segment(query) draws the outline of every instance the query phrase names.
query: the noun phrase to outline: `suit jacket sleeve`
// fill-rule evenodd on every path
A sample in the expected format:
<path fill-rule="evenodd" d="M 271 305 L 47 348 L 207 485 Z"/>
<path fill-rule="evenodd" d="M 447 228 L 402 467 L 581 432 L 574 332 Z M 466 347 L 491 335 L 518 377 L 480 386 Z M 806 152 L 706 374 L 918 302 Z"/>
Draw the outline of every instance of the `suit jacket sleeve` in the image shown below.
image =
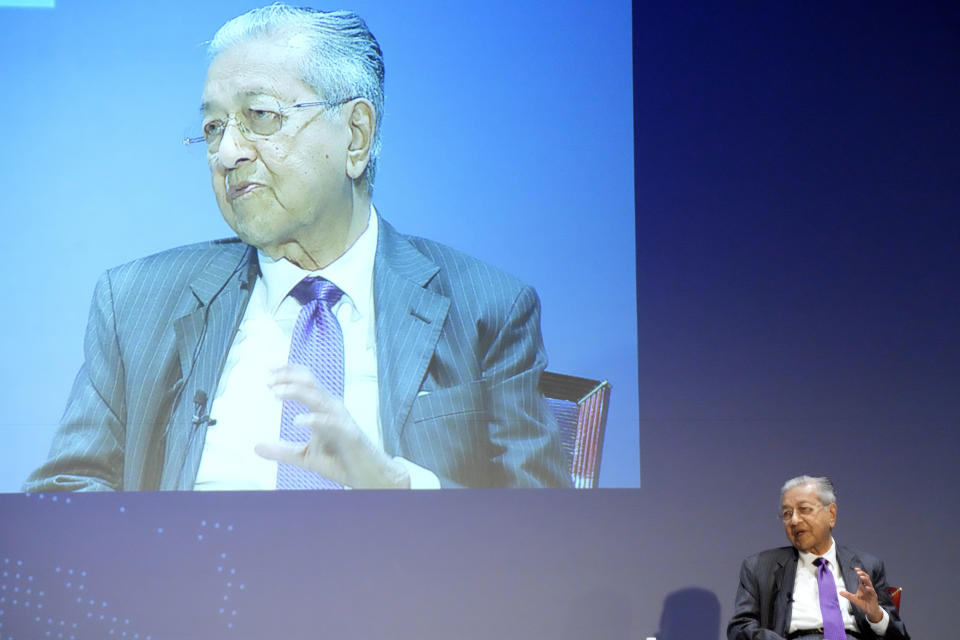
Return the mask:
<path fill-rule="evenodd" d="M 909 640 L 909 636 L 889 593 L 889 587 L 886 580 L 884 563 L 877 558 L 860 553 L 860 557 L 863 558 L 863 568 L 870 575 L 871 581 L 878 596 L 880 606 L 887 611 L 890 619 L 883 640 Z M 861 629 L 866 633 L 873 634 L 865 615 L 861 614 L 857 617 L 862 620 Z"/>
<path fill-rule="evenodd" d="M 546 354 L 541 340 L 539 299 L 532 288 L 526 287 L 520 291 L 507 318 L 483 359 L 482 368 L 491 414 L 490 439 L 498 454 L 495 458 L 509 474 L 507 485 L 523 487 L 550 486 L 567 486 L 571 483 L 568 467 L 559 446 L 558 429 L 539 389 L 540 377 L 546 366 Z"/>
<path fill-rule="evenodd" d="M 513 288 L 510 296 L 480 298 L 473 287 L 465 286 L 446 317 L 440 339 L 430 357 L 430 363 L 403 429 L 397 454 L 436 473 L 443 487 L 570 487 L 569 466 L 561 449 L 557 425 L 539 389 L 539 380 L 547 362 L 539 328 L 539 302 L 534 290 L 526 286 Z"/>
<path fill-rule="evenodd" d="M 76 378 L 59 428 L 52 443 L 49 459 L 27 479 L 23 490 L 32 492 L 53 491 L 118 490 L 122 488 L 124 421 L 125 410 L 123 368 L 115 326 L 115 319 L 110 277 L 108 273 L 103 275 L 96 285 L 84 342 L 85 361 Z"/>
<path fill-rule="evenodd" d="M 540 303 L 534 290 L 515 278 L 476 259 L 433 241 L 398 234 L 383 219 L 374 274 L 381 415 L 385 450 L 434 472 L 443 487 L 570 487 L 569 463 L 560 445 L 558 427 L 538 387 L 547 361 L 540 330 Z"/>
<path fill-rule="evenodd" d="M 773 615 L 771 597 L 766 585 L 760 585 L 764 575 L 759 567 L 761 556 L 751 556 L 742 563 L 733 616 L 727 628 L 727 640 L 784 640 L 782 636 L 769 629 Z"/>

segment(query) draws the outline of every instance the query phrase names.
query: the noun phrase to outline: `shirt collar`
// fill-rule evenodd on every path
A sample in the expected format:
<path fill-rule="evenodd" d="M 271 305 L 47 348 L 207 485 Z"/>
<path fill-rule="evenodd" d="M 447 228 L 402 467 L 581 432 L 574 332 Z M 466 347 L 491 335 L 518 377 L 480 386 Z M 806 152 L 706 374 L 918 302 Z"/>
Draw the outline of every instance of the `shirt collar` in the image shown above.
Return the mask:
<path fill-rule="evenodd" d="M 817 569 L 812 563 L 818 558 L 823 556 L 828 562 L 836 575 L 839 570 L 836 553 L 836 546 L 834 540 L 831 535 L 831 542 L 830 547 L 826 553 L 821 555 L 814 554 L 807 552 L 799 552 L 801 566 Z"/>
<path fill-rule="evenodd" d="M 378 235 L 378 214 L 371 203 L 367 226 L 354 243 L 339 257 L 324 268 L 313 271 L 304 270 L 284 258 L 273 259 L 258 249 L 260 277 L 265 288 L 266 307 L 271 313 L 275 313 L 283 301 L 297 283 L 307 276 L 319 276 L 331 281 L 344 293 L 344 297 L 362 316 L 370 313 L 373 271 Z"/>

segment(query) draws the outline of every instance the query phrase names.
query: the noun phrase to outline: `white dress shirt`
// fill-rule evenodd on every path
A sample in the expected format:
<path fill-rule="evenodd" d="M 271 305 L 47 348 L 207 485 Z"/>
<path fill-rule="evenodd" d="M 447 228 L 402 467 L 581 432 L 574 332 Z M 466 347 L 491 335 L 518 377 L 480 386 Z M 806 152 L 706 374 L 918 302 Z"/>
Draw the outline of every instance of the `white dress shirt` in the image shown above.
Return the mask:
<path fill-rule="evenodd" d="M 378 218 L 372 206 L 367 228 L 344 254 L 325 268 L 310 272 L 301 269 L 285 259 L 274 260 L 262 253 L 258 254 L 260 269 L 250 299 L 227 357 L 210 412 L 216 423 L 208 426 L 195 486 L 196 490 L 276 489 L 277 463 L 260 457 L 253 450 L 257 443 L 279 441 L 282 403 L 267 386 L 269 372 L 287 363 L 292 335 L 302 305 L 289 293 L 305 276 L 320 276 L 334 283 L 344 294 L 332 309 L 341 327 L 344 346 L 344 405 L 370 442 L 382 448 L 382 437 L 380 428 L 375 315 L 373 292 L 373 271 L 378 235 Z M 398 458 L 409 470 L 413 488 L 439 488 L 439 481 L 435 474 L 408 461 Z"/>
<path fill-rule="evenodd" d="M 812 563 L 821 556 L 828 561 L 828 568 L 833 575 L 845 629 L 851 631 L 859 632 L 852 611 L 853 603 L 839 595 L 839 590 L 847 590 L 837 562 L 835 541 L 831 537 L 831 546 L 823 556 L 800 551 L 793 593 L 792 613 L 788 632 L 822 628 L 823 624 L 819 600 L 819 589 L 817 579 L 817 566 Z M 869 624 L 878 637 L 884 635 L 889 622 L 889 614 L 883 609 L 883 616 L 879 622 Z"/>

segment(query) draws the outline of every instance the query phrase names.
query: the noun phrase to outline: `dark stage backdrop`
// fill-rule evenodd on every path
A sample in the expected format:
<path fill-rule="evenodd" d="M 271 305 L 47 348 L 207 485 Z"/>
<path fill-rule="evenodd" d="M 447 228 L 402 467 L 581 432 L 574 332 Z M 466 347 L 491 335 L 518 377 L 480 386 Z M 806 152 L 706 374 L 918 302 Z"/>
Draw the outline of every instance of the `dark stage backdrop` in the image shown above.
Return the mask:
<path fill-rule="evenodd" d="M 747 554 L 785 542 L 774 516 L 779 483 L 796 473 L 830 474 L 839 488 L 838 540 L 884 557 L 890 581 L 904 587 L 902 614 L 914 638 L 951 638 L 958 557 L 953 540 L 960 531 L 955 463 L 960 450 L 958 221 L 960 14 L 949 5 L 789 3 L 637 3 L 633 8 L 634 151 L 636 160 L 636 335 L 602 348 L 604 358 L 639 347 L 637 419 L 629 428 L 642 440 L 643 488 L 590 491 L 476 491 L 435 493 L 3 495 L 0 503 L 0 637 L 151 638 L 507 638 L 717 640 L 731 613 L 739 562 Z M 569 105 L 577 117 L 556 136 L 573 144 L 550 156 L 575 155 L 582 171 L 613 170 L 607 152 L 629 135 L 616 129 L 580 138 L 620 103 L 608 94 L 582 90 L 611 63 L 594 37 L 586 48 L 570 34 L 618 32 L 628 11 L 597 22 L 595 5 L 534 5 L 511 41 L 485 41 L 486 29 L 521 20 L 513 10 L 477 5 L 456 36 L 472 36 L 468 65 L 494 46 L 543 64 L 560 57 L 566 81 L 549 92 L 550 102 Z M 70 273 L 46 248 L 47 234 L 23 235 L 24 199 L 3 217 L 13 227 L 3 244 L 14 280 Z M 102 149 L 72 145 L 66 131 L 54 141 L 43 137 L 50 188 L 35 193 L 41 199 Z M 6 412 L 24 385 L 35 386 L 51 356 L 41 343 L 4 364 Z M 56 87 L 41 95 L 14 95 L 9 113 L 61 113 Z M 577 230 L 600 226 L 607 208 L 555 207 L 535 227 L 572 215 Z M 9 145 L 2 169 L 9 193 L 21 194 L 15 154 Z M 39 413 L 60 405 L 66 371 L 56 371 L 56 398 L 30 398 Z M 580 174 L 572 167 L 537 185 L 549 194 Z M 513 185 L 525 176 L 513 165 L 484 175 Z M 12 299 L 5 316 L 29 313 L 30 295 Z M 145 157 L 133 143 L 108 149 L 120 158 Z M 602 176 L 581 186 L 591 198 L 609 189 Z M 493 104 L 510 96 L 480 89 L 473 98 Z M 107 192 L 76 207 L 114 207 Z M 145 161 L 142 184 L 155 185 L 159 168 Z M 41 54 L 52 45 L 35 37 L 20 44 Z M 60 249 L 70 246 L 70 234 L 48 226 Z M 133 74 L 131 85 L 156 86 L 154 75 Z M 147 128 L 159 115 L 145 108 L 137 121 Z M 83 311 L 69 310 L 69 331 L 83 322 Z M 4 332 L 6 354 L 21 336 Z M 64 45 L 59 54 L 68 65 L 76 53 Z M 118 237 L 137 236 L 133 221 Z M 572 270 L 596 269 L 602 257 Z M 617 385 L 613 404 L 628 402 Z M 467 192 L 474 175 L 457 178 Z M 474 88 L 471 73 L 456 80 Z M 4 10 L 3 29 L 16 19 Z M 203 34 L 217 21 L 206 15 Z"/>

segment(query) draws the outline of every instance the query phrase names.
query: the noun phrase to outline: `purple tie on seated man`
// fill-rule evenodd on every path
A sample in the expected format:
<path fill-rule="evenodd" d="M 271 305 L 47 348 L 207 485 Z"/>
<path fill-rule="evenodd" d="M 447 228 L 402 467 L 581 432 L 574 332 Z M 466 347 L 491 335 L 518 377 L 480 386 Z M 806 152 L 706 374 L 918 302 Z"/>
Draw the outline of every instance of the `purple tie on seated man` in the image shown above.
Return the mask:
<path fill-rule="evenodd" d="M 883 562 L 872 555 L 836 544 L 832 534 L 837 519 L 837 507 L 834 488 L 829 478 L 804 476 L 789 479 L 781 489 L 779 515 L 791 546 L 768 550 L 747 558 L 742 564 L 734 614 L 727 628 L 727 640 L 825 640 L 855 638 L 862 640 L 909 640 L 909 636 L 889 595 Z"/>

